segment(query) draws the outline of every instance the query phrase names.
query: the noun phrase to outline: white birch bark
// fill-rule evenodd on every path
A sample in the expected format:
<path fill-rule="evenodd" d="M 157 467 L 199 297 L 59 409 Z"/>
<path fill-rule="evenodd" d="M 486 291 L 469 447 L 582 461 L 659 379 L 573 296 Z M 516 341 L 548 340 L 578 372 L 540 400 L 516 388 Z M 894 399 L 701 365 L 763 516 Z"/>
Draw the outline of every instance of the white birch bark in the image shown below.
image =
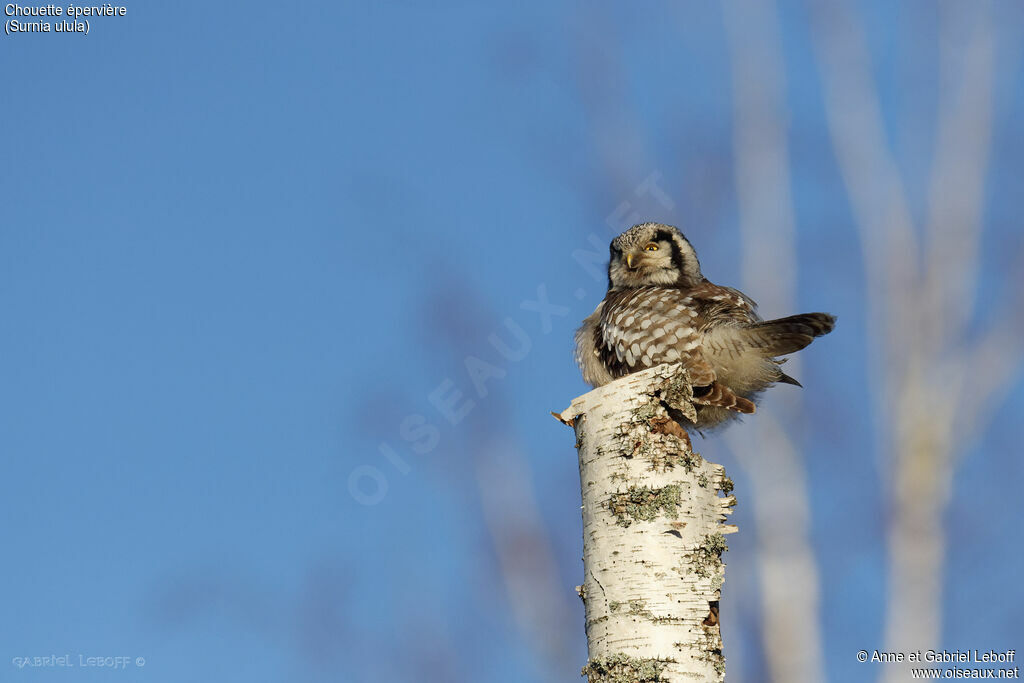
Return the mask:
<path fill-rule="evenodd" d="M 679 365 L 664 365 L 622 378 L 579 397 L 557 418 L 575 428 L 581 477 L 584 542 L 584 584 L 578 589 L 585 603 L 589 661 L 584 670 L 590 683 L 628 681 L 724 681 L 725 664 L 718 620 L 718 603 L 725 572 L 721 554 L 726 548 L 724 535 L 738 529 L 724 523 L 736 499 L 728 493 L 733 486 L 720 465 L 708 463 L 692 451 L 687 433 L 668 416 L 667 406 L 693 417 L 692 392 Z"/>

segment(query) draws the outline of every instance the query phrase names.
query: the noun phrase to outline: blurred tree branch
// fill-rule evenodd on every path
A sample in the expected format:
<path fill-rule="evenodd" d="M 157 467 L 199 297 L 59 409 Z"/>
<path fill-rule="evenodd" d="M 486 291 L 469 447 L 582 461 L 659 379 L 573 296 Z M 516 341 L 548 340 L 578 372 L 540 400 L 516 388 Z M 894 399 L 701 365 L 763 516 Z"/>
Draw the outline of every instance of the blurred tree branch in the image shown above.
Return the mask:
<path fill-rule="evenodd" d="M 471 475 L 471 480 L 465 483 L 476 488 L 484 530 L 493 549 L 497 572 L 489 571 L 476 578 L 480 583 L 504 589 L 487 591 L 487 596 L 503 603 L 499 613 L 510 616 L 511 622 L 542 664 L 542 675 L 545 680 L 563 680 L 566 672 L 575 668 L 570 629 L 578 607 L 559 579 L 561 575 L 555 549 L 559 545 L 538 505 L 534 475 L 529 458 L 520 446 L 521 438 L 507 418 L 511 411 L 506 386 L 495 383 L 491 394 L 476 404 L 473 415 L 463 423 L 464 452 L 469 461 L 452 468 L 460 476 Z M 466 358 L 481 353 L 474 340 L 484 344 L 489 332 L 488 321 L 501 318 L 483 302 L 469 295 L 474 289 L 461 279 L 453 279 L 448 286 L 436 292 L 433 300 L 424 306 L 435 335 L 442 340 L 447 362 L 462 368 Z"/>
<path fill-rule="evenodd" d="M 762 309 L 782 314 L 796 310 L 797 258 L 785 115 L 785 69 L 781 54 L 777 11 L 773 3 L 747 2 L 724 3 L 723 8 L 733 73 L 734 139 L 743 289 L 756 294 Z M 723 436 L 741 464 L 749 471 L 757 533 L 757 557 L 763 622 L 761 629 L 770 680 L 791 683 L 821 683 L 825 681 L 819 613 L 819 574 L 809 537 L 811 512 L 807 492 L 807 475 L 798 450 L 773 412 L 763 412 L 748 424 L 730 430 Z M 801 414 L 799 393 L 789 391 L 773 397 L 772 403 L 780 417 L 791 423 Z"/>
<path fill-rule="evenodd" d="M 953 470 L 968 434 L 962 427 L 980 418 L 978 406 L 989 406 L 1020 368 L 1021 349 L 1011 330 L 1020 328 L 1020 313 L 1014 309 L 991 329 L 980 333 L 980 346 L 971 346 L 975 294 L 981 267 L 979 251 L 985 180 L 992 137 L 994 46 L 992 6 L 985 2 L 940 4 L 940 98 L 927 223 L 920 246 L 911 221 L 908 202 L 883 130 L 880 103 L 860 22 L 849 6 L 839 3 L 813 3 L 813 18 L 830 131 L 863 240 L 863 254 L 869 290 L 869 319 L 877 332 L 875 372 L 878 423 L 891 476 L 887 493 L 893 510 L 889 535 L 889 596 L 886 621 L 886 649 L 903 651 L 938 646 L 941 630 L 941 593 L 945 540 L 941 519 L 951 494 Z M 902 680 L 900 667 L 888 667 L 885 680 Z"/>

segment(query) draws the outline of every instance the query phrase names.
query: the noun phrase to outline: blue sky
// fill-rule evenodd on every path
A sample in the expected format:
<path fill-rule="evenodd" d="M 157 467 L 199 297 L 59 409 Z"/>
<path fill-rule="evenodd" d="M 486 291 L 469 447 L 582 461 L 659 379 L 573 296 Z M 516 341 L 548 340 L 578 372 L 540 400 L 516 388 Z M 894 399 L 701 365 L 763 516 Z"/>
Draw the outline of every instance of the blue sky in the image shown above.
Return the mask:
<path fill-rule="evenodd" d="M 94 19 L 89 35 L 25 34 L 0 37 L 5 76 L 0 115 L 6 132 L 0 178 L 0 515 L 5 522 L 0 647 L 3 680 L 154 681 L 571 680 L 587 657 L 580 602 L 571 594 L 581 575 L 578 479 L 570 434 L 548 416 L 585 389 L 571 360 L 571 332 L 601 298 L 602 288 L 572 256 L 591 235 L 611 239 L 619 206 L 682 227 L 701 254 L 706 275 L 722 284 L 739 284 L 730 63 L 720 10 L 712 5 L 529 4 L 515 9 L 471 3 L 304 3 L 294 8 L 260 1 L 239 4 L 129 5 L 126 17 Z M 864 680 L 853 652 L 882 642 L 886 518 L 871 416 L 858 407 L 871 400 L 859 239 L 828 134 L 806 6 L 787 2 L 779 7 L 802 308 L 838 313 L 841 327 L 805 353 L 801 377 L 810 407 L 800 433 L 815 514 L 812 538 L 822 572 L 824 650 L 830 681 Z M 1022 565 L 1019 435 L 1023 394 L 1019 381 L 957 469 L 950 509 L 944 647 L 1001 648 L 1021 643 L 1024 594 L 1016 584 Z M 934 124 L 935 19 L 922 4 L 860 3 L 890 140 L 916 216 L 924 213 Z M 987 178 L 980 301 L 1007 301 L 1020 239 L 1021 76 L 1019 11 L 1000 14 L 993 155 Z M 144 657 L 145 667 L 125 672 L 16 668 L 12 657 L 63 654 Z M 755 591 L 751 508 L 740 505 L 725 592 Z M 738 610 L 741 622 L 726 626 L 726 650 L 754 679 L 761 669 L 756 610 Z M 527 576 L 544 577 L 561 602 L 523 608 L 503 576 L 512 557 Z M 350 493 L 352 472 L 370 466 L 387 481 L 378 503 L 361 506 Z M 445 382 L 476 403 L 457 425 L 446 420 L 430 397 Z M 521 360 L 504 360 L 488 339 L 493 332 L 512 342 L 506 318 L 526 334 L 530 347 Z M 418 454 L 401 432 L 406 418 L 435 429 L 436 445 Z M 465 371 L 467 355 L 487 362 L 495 373 L 481 398 Z M 530 307 L 540 288 L 559 310 L 547 320 Z M 653 178 L 671 202 L 636 189 Z M 729 454 L 708 441 L 707 450 L 736 472 Z M 534 636 L 523 624 L 539 618 L 550 630 Z"/>

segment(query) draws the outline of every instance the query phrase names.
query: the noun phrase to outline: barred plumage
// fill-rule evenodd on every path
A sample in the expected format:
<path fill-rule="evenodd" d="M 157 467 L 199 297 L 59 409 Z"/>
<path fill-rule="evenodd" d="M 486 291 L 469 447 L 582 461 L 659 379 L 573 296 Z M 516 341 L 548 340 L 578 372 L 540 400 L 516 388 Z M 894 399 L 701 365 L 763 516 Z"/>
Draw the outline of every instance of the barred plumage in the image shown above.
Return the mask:
<path fill-rule="evenodd" d="M 646 222 L 631 228 L 612 241 L 609 268 L 609 287 L 605 297 L 576 333 L 576 358 L 586 382 L 597 387 L 624 375 L 663 363 L 680 362 L 686 367 L 697 404 L 697 429 L 711 428 L 741 413 L 753 413 L 759 393 L 776 382 L 800 384 L 781 371 L 779 356 L 795 352 L 833 329 L 835 318 L 827 313 L 809 313 L 763 322 L 756 312 L 756 304 L 740 291 L 711 283 L 702 275 L 694 248 L 675 227 Z"/>

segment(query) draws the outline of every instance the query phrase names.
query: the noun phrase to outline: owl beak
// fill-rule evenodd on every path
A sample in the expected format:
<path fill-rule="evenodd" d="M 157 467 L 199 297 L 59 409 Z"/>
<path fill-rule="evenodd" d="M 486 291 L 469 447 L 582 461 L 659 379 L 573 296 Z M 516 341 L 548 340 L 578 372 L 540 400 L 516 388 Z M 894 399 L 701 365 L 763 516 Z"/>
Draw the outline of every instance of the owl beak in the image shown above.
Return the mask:
<path fill-rule="evenodd" d="M 626 261 L 628 269 L 634 269 L 638 266 L 639 256 L 632 253 L 626 254 Z"/>

